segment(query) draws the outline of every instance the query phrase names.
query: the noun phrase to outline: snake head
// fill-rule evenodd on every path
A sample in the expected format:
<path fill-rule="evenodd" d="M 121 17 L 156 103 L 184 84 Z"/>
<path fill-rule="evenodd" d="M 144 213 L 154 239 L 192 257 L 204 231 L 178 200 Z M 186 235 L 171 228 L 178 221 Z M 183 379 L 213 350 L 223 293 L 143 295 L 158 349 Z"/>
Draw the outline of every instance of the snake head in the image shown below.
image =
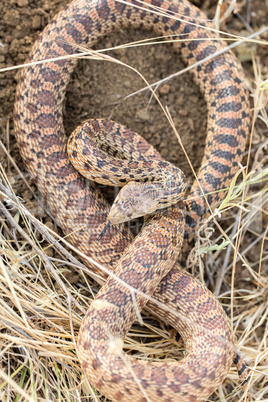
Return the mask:
<path fill-rule="evenodd" d="M 108 216 L 109 221 L 113 224 L 117 224 L 121 223 L 155 212 L 159 207 L 159 203 L 157 199 L 157 187 L 153 184 L 148 182 L 144 183 L 136 182 L 133 181 L 128 183 L 121 189 L 114 202 L 111 208 L 110 212 Z"/>

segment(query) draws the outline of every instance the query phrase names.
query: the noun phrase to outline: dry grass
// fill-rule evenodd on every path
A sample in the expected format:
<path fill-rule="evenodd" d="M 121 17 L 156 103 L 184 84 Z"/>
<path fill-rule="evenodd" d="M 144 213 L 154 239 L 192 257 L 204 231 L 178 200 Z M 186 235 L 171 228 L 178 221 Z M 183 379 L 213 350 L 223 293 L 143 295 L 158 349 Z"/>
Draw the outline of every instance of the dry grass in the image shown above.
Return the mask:
<path fill-rule="evenodd" d="M 22 200 L 17 198 L 12 189 L 13 181 L 9 174 L 1 169 L 2 184 L 0 188 L 1 228 L 0 280 L 1 284 L 0 313 L 1 320 L 0 345 L 1 357 L 0 378 L 0 400 L 5 401 L 55 401 L 103 400 L 96 390 L 91 389 L 83 376 L 75 350 L 75 343 L 82 318 L 103 281 L 91 270 L 82 265 L 71 250 L 63 246 L 66 242 L 58 239 L 58 235 L 40 222 L 28 211 Z M 198 241 L 189 259 L 189 266 L 216 294 L 231 320 L 238 347 L 251 368 L 252 374 L 249 384 L 249 401 L 268 401 L 268 286 L 268 255 L 267 248 L 268 204 L 267 182 L 268 174 L 267 146 L 268 118 L 266 110 L 267 102 L 267 76 L 263 76 L 263 67 L 260 60 L 253 60 L 255 76 L 250 85 L 254 106 L 252 110 L 252 127 L 247 164 L 234 179 L 226 197 L 220 206 L 203 224 L 198 234 Z M 169 327 L 152 317 L 145 311 L 143 317 L 144 327 L 135 322 L 125 341 L 127 351 L 134 352 L 142 359 L 175 359 L 183 357 L 183 352 L 173 339 Z M 225 382 L 209 400 L 244 400 L 240 390 L 236 370 L 233 366 Z M 10 165 L 15 164 L 7 150 Z"/>

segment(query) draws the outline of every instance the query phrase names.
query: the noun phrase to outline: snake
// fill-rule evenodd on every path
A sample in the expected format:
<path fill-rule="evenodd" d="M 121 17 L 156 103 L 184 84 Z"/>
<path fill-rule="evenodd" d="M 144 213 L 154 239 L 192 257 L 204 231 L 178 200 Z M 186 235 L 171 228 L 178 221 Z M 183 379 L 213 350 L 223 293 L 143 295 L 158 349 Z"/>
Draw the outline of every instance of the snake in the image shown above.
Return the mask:
<path fill-rule="evenodd" d="M 183 269 L 177 261 L 184 245 L 193 239 L 200 222 L 219 204 L 238 169 L 245 149 L 249 130 L 249 98 L 242 70 L 232 52 L 221 52 L 226 43 L 218 39 L 212 24 L 204 13 L 185 0 L 74 0 L 54 17 L 36 41 L 20 75 L 15 98 L 14 115 L 15 132 L 23 162 L 37 186 L 44 203 L 70 242 L 82 252 L 107 268 L 110 274 L 84 317 L 77 341 L 77 353 L 87 381 L 112 401 L 203 401 L 220 386 L 234 361 L 242 379 L 247 369 L 234 345 L 234 339 L 228 318 L 220 305 L 209 290 Z M 93 47 L 102 37 L 126 28 L 152 30 L 155 34 L 177 39 L 174 43 L 174 50 L 179 51 L 187 66 L 198 64 L 192 69 L 193 76 L 205 98 L 208 110 L 206 146 L 200 168 L 189 192 L 184 196 L 184 184 L 179 185 L 178 197 L 175 203 L 163 199 L 153 213 L 148 216 L 141 231 L 134 239 L 121 221 L 122 217 L 111 223 L 110 206 L 95 184 L 78 173 L 67 156 L 67 141 L 63 124 L 63 108 L 67 86 L 78 60 L 69 56 L 80 52 L 81 46 Z M 123 351 L 125 337 L 138 313 L 145 307 L 172 326 L 183 338 L 187 353 L 181 361 L 149 361 L 135 358 Z M 110 145 L 103 145 L 110 157 L 118 161 L 127 160 L 127 169 L 138 163 L 133 154 L 128 160 L 122 151 L 109 150 Z M 154 164 L 163 176 L 164 163 L 157 153 L 148 148 L 148 152 L 155 153 L 156 160 L 150 156 L 149 172 Z M 104 181 L 112 176 L 112 169 L 120 176 L 120 170 L 107 163 L 108 173 L 101 170 Z M 109 122 L 112 137 L 121 138 L 120 128 Z M 149 185 L 155 182 L 158 186 L 158 176 L 149 173 Z M 72 149 L 76 141 L 71 140 L 71 153 L 76 160 L 76 154 Z M 102 158 L 96 153 L 97 162 L 102 166 Z M 93 127 L 100 123 L 93 119 Z"/>
<path fill-rule="evenodd" d="M 123 187 L 114 201 L 108 216 L 108 221 L 116 225 L 146 215 L 151 214 L 157 210 L 176 204 L 184 195 L 186 188 L 186 178 L 181 169 L 162 159 L 161 155 L 140 136 L 122 125 L 112 121 L 94 119 L 86 121 L 77 127 L 68 139 L 67 146 L 67 153 L 70 161 L 76 170 L 83 176 L 98 183 L 112 186 Z"/>

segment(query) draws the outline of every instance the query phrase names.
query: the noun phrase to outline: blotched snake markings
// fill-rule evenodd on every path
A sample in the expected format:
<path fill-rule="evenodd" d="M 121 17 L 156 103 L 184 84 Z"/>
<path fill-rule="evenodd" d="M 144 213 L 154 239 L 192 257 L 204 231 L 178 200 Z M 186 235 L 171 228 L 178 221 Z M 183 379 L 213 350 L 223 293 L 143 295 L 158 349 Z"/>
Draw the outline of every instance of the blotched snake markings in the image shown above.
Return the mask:
<path fill-rule="evenodd" d="M 207 137 L 205 152 L 198 175 L 185 202 L 178 201 L 185 186 L 180 184 L 175 204 L 155 214 L 145 225 L 134 241 L 123 226 L 110 225 L 109 230 L 105 230 L 110 207 L 92 183 L 89 187 L 67 158 L 62 108 L 69 79 L 77 63 L 76 59 L 63 59 L 23 68 L 17 90 L 14 121 L 17 138 L 24 162 L 45 199 L 49 209 L 68 238 L 77 248 L 114 271 L 121 281 L 109 278 L 92 304 L 83 321 L 78 338 L 78 355 L 85 373 L 90 382 L 106 396 L 116 401 L 195 401 L 205 399 L 222 383 L 234 358 L 242 376 L 245 367 L 235 352 L 231 329 L 226 315 L 213 296 L 197 281 L 178 266 L 176 260 L 183 242 L 191 239 L 200 220 L 225 194 L 220 190 L 227 187 L 237 171 L 246 143 L 249 124 L 249 110 L 248 95 L 243 82 L 243 76 L 232 53 L 227 52 L 194 68 L 194 77 L 205 97 L 208 109 Z M 128 4 L 111 0 L 75 0 L 52 20 L 34 45 L 27 63 L 76 53 L 81 45 L 91 47 L 103 36 L 127 27 L 151 29 L 158 35 L 177 35 L 176 47 L 181 51 L 184 60 L 189 66 L 220 50 L 224 44 L 216 40 L 212 27 L 203 13 L 185 0 L 165 0 L 129 1 Z M 151 295 L 170 310 L 151 304 L 156 313 L 180 332 L 185 342 L 187 351 L 186 357 L 180 362 L 151 362 L 135 359 L 114 347 L 120 345 L 136 316 L 137 308 L 141 310 L 148 300 L 141 293 Z M 92 124 L 94 129 L 104 125 L 108 130 L 108 136 L 123 145 L 123 151 L 114 151 L 112 145 L 105 146 L 114 152 L 117 165 L 114 169 L 111 164 L 102 165 L 102 157 L 94 153 L 103 180 L 110 180 L 111 170 L 123 185 L 127 179 L 121 175 L 123 159 L 129 158 L 124 169 L 128 173 L 129 166 L 136 169 L 134 174 L 144 179 L 145 167 L 149 172 L 149 199 L 155 200 L 153 182 L 160 193 L 159 178 L 151 171 L 156 166 L 161 178 L 167 165 L 157 152 L 126 130 L 126 136 L 141 147 L 141 152 L 130 151 L 127 157 L 124 152 L 127 146 L 116 124 L 94 120 Z M 174 177 L 181 171 L 171 166 L 172 174 L 168 185 L 175 194 Z M 79 138 L 79 133 L 71 143 L 71 156 L 76 159 L 75 146 Z M 157 208 L 170 204 L 165 195 Z M 139 160 L 140 154 L 149 154 L 149 162 Z M 133 293 L 125 283 L 138 290 L 133 304 Z M 93 164 L 92 160 L 82 163 L 83 167 Z M 126 200 L 123 208 L 130 203 Z"/>

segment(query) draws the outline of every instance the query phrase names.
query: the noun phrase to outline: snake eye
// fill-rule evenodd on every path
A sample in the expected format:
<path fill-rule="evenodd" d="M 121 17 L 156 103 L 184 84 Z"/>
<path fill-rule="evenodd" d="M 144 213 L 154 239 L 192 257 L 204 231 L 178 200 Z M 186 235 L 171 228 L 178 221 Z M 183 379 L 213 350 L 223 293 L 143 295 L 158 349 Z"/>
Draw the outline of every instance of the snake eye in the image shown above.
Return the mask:
<path fill-rule="evenodd" d="M 127 213 L 127 217 L 130 218 L 131 218 L 132 214 L 133 213 Z"/>

